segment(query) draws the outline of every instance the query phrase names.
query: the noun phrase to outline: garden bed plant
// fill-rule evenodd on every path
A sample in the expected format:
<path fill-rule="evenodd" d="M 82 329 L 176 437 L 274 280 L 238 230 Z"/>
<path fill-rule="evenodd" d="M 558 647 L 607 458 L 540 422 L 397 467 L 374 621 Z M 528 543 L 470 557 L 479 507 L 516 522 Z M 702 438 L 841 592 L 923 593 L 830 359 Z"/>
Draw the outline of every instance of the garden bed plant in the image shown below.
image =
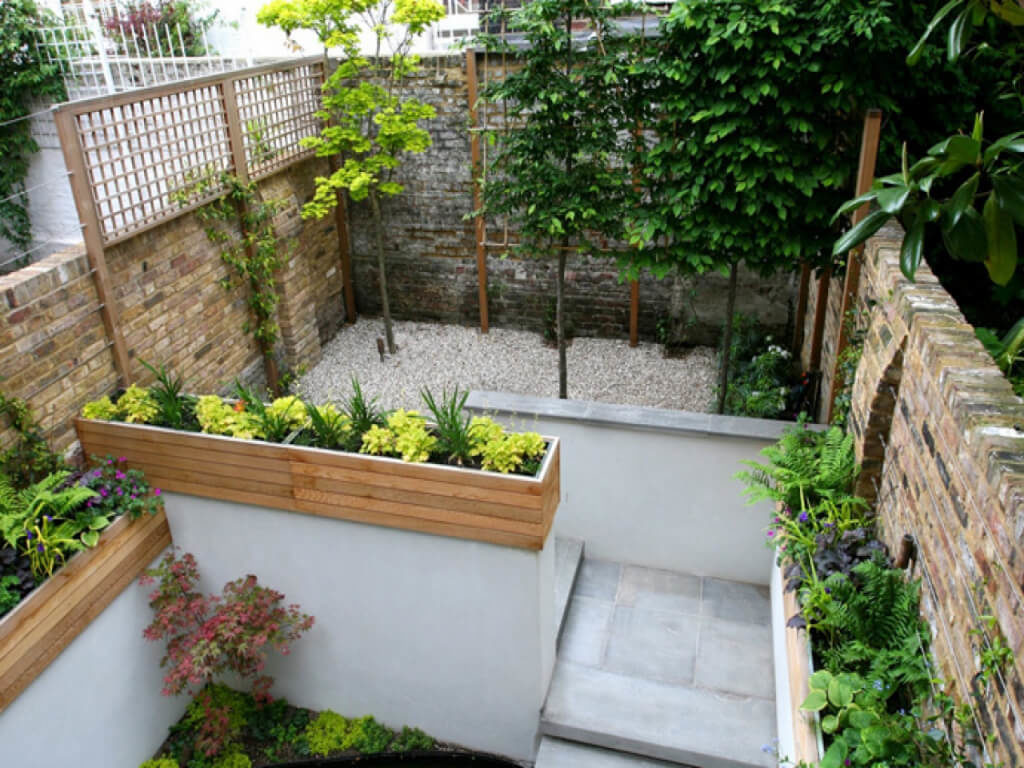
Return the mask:
<path fill-rule="evenodd" d="M 507 474 L 534 476 L 539 469 L 549 442 L 535 432 L 510 433 L 489 417 L 471 416 L 463 410 L 469 392 L 452 391 L 437 398 L 427 389 L 421 395 L 433 422 L 415 410 L 385 410 L 363 392 L 357 380 L 352 381 L 352 393 L 340 407 L 331 403 L 316 405 L 293 395 L 265 402 L 258 392 L 235 381 L 235 399 L 211 395 L 195 396 L 184 392 L 184 380 L 148 365 L 158 382 L 149 388 L 134 385 L 84 405 L 83 418 L 154 426 L 273 443 L 283 443 L 377 456 L 398 458 L 407 463 L 433 463 Z"/>
<path fill-rule="evenodd" d="M 752 501 L 770 499 L 778 505 L 765 534 L 783 572 L 784 590 L 797 592 L 798 612 L 788 618 L 787 627 L 808 631 L 816 670 L 807 681 L 809 691 L 800 708 L 808 713 L 818 713 L 825 746 L 820 768 L 973 766 L 971 749 L 976 743 L 970 707 L 957 707 L 936 679 L 929 653 L 930 632 L 920 615 L 920 581 L 907 581 L 902 570 L 894 568 L 884 545 L 878 540 L 869 503 L 851 493 L 858 471 L 853 452 L 853 438 L 836 426 L 820 434 L 800 425 L 788 431 L 777 444 L 764 450 L 767 463 L 748 462 L 750 469 L 740 473 Z"/>

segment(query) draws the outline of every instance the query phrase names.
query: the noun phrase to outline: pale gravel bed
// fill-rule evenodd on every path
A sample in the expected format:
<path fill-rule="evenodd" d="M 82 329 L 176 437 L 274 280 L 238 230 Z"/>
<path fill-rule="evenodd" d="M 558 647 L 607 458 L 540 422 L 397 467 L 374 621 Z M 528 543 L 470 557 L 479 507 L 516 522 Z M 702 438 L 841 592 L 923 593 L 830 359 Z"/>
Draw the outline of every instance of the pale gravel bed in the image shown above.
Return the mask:
<path fill-rule="evenodd" d="M 395 321 L 394 330 L 398 353 L 381 363 L 376 340 L 384 335 L 380 318 L 361 317 L 355 325 L 342 328 L 323 351 L 322 360 L 299 380 L 299 391 L 314 402 L 344 401 L 350 393 L 352 376 L 357 377 L 365 394 L 378 396 L 380 406 L 424 409 L 419 392 L 427 387 L 436 395 L 446 388 L 489 390 L 548 397 L 558 397 L 557 350 L 546 346 L 538 333 L 496 328 L 484 335 L 476 328 L 441 324 Z M 626 340 L 575 338 L 567 350 L 569 398 L 705 412 L 711 402 L 716 366 L 714 349 L 698 346 L 679 359 L 666 359 L 659 344 L 644 343 L 631 349 Z"/>

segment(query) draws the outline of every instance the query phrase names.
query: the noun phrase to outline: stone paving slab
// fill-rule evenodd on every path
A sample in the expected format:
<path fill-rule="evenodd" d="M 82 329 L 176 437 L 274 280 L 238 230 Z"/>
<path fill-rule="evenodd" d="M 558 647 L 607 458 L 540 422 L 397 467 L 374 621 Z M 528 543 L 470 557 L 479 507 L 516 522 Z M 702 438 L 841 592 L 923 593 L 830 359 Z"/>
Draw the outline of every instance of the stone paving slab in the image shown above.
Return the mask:
<path fill-rule="evenodd" d="M 672 685 L 612 673 L 590 667 L 559 661 L 556 665 L 551 688 L 542 720 L 542 732 L 547 735 L 668 761 L 700 766 L 704 768 L 770 768 L 775 765 L 775 757 L 760 750 L 775 737 L 775 702 L 753 697 L 739 697 L 696 687 Z"/>
<path fill-rule="evenodd" d="M 680 768 L 679 764 L 656 760 L 635 755 L 543 736 L 534 768 Z"/>
<path fill-rule="evenodd" d="M 774 674 L 770 625 L 770 599 L 767 587 L 584 558 L 569 605 L 554 676 L 542 718 L 542 732 L 553 736 L 705 768 L 765 768 L 774 765 L 773 757 L 760 749 L 775 738 Z"/>

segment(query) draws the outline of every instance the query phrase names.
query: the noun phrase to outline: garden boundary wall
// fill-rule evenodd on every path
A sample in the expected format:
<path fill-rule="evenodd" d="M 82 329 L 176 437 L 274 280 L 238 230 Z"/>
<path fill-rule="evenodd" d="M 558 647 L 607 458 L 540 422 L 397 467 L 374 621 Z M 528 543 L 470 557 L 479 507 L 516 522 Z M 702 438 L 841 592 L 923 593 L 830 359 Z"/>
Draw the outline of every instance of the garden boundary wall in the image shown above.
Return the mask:
<path fill-rule="evenodd" d="M 864 468 L 857 492 L 875 500 L 882 537 L 894 554 L 908 534 L 917 547 L 911 574 L 922 579 L 922 609 L 931 626 L 933 652 L 946 688 L 959 701 L 973 704 L 976 725 L 984 738 L 993 764 L 1024 765 L 1024 434 L 1024 405 L 981 345 L 955 302 L 924 263 L 911 284 L 900 272 L 899 259 L 902 232 L 888 228 L 866 244 L 856 305 L 866 323 L 866 337 L 853 388 L 849 425 L 856 440 L 857 456 Z M 983 656 L 1002 644 L 1013 650 L 1014 660 L 998 669 L 982 663 Z"/>
<path fill-rule="evenodd" d="M 131 380 L 148 383 L 153 379 L 139 361 L 163 364 L 186 378 L 190 391 L 222 391 L 236 376 L 255 384 L 263 380 L 262 354 L 242 328 L 249 316 L 244 289 L 236 286 L 227 291 L 220 283 L 234 277 L 233 270 L 220 259 L 220 246 L 210 242 L 197 215 L 191 211 L 107 248 L 105 258 L 120 316 L 119 321 L 130 360 Z M 112 349 L 100 312 L 100 301 L 85 248 L 77 245 L 0 279 L 0 387 L 6 395 L 26 398 L 55 449 L 66 450 L 75 440 L 72 419 L 86 402 L 112 392 L 119 382 Z M 326 169 L 323 160 L 306 159 L 260 181 L 258 187 L 263 199 L 284 201 L 273 222 L 286 259 L 278 277 L 280 341 L 278 352 L 282 365 L 291 368 L 317 363 L 322 344 L 334 336 L 344 320 L 342 278 L 334 219 L 302 221 L 298 210 L 313 194 L 312 177 Z M 14 438 L 9 428 L 2 435 L 5 446 Z"/>
<path fill-rule="evenodd" d="M 768 586 L 773 556 L 765 544 L 764 527 L 770 519 L 771 505 L 764 503 L 749 507 L 742 496 L 743 484 L 734 478 L 743 460 L 760 460 L 759 450 L 775 442 L 791 422 L 683 412 L 643 407 L 522 396 L 496 392 L 472 391 L 466 405 L 477 414 L 488 415 L 516 429 L 557 436 L 561 444 L 562 499 L 554 524 L 554 535 L 584 540 L 587 556 Z"/>
<path fill-rule="evenodd" d="M 405 156 L 395 178 L 406 186 L 399 196 L 382 200 L 390 307 L 394 318 L 473 325 L 480 323 L 475 229 L 473 195 L 471 136 L 467 128 L 470 112 L 470 78 L 465 54 L 424 54 L 422 71 L 411 81 L 409 93 L 436 108 L 437 116 L 427 124 L 434 144 L 422 154 Z M 675 315 L 679 339 L 690 343 L 717 344 L 724 320 L 728 278 L 716 273 L 696 278 L 656 279 L 647 272 L 639 278 L 639 337 L 654 341 Z M 553 328 L 557 259 L 502 258 L 507 248 L 492 244 L 486 248 L 488 317 L 491 325 L 543 332 Z M 574 335 L 626 338 L 629 334 L 630 282 L 622 280 L 613 253 L 592 258 L 569 255 L 566 276 L 566 322 Z M 790 324 L 796 284 L 789 274 L 767 279 L 741 268 L 739 275 L 737 308 L 756 317 L 772 332 L 780 335 Z M 378 273 L 369 203 L 353 203 L 349 208 L 355 296 L 359 312 L 377 314 L 380 310 Z M 477 52 L 475 71 L 480 85 L 501 75 L 501 58 Z M 501 129 L 500 105 L 481 105 L 480 114 L 487 128 Z M 502 221 L 487 219 L 487 242 L 502 243 L 507 239 Z M 519 235 L 514 229 L 506 234 L 509 243 L 515 243 Z M 482 163 L 489 161 L 487 142 L 483 141 Z"/>

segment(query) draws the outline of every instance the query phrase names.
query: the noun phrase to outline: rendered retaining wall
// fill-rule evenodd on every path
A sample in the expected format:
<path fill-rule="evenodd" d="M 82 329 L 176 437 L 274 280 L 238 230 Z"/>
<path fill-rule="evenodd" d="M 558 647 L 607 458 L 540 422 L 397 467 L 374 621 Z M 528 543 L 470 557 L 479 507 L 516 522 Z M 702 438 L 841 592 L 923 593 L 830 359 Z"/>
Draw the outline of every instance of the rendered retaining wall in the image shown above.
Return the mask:
<path fill-rule="evenodd" d="M 744 459 L 758 460 L 760 449 L 774 442 L 790 423 L 635 407 L 474 391 L 466 404 L 475 412 L 491 415 L 503 422 L 559 437 L 562 448 L 562 499 L 554 526 L 555 535 L 583 539 L 588 556 L 765 585 L 769 582 L 773 554 L 763 543 L 771 505 L 747 506 L 741 494 L 743 485 L 733 477 Z"/>
<path fill-rule="evenodd" d="M 876 500 L 883 540 L 895 551 L 904 535 L 913 536 L 918 552 L 912 574 L 923 579 L 923 612 L 931 624 L 934 654 L 947 689 L 960 701 L 972 703 L 993 764 L 1024 765 L 1024 441 L 1024 406 L 978 341 L 953 300 L 923 263 L 912 284 L 899 271 L 900 233 L 884 232 L 866 245 L 859 304 L 869 324 L 863 354 L 855 379 L 850 424 L 865 471 L 858 492 Z M 986 680 L 980 655 L 1003 637 L 1016 659 Z M 997 625 L 990 629 L 983 617 L 993 616 Z"/>
<path fill-rule="evenodd" d="M 273 658 L 267 669 L 277 680 L 273 692 L 300 706 L 333 709 L 347 715 L 371 713 L 385 724 L 419 726 L 435 737 L 526 761 L 535 758 L 539 718 L 554 662 L 555 643 L 553 538 L 538 552 L 168 493 L 164 499 L 175 545 L 196 555 L 206 591 L 217 591 L 228 581 L 250 572 L 316 617 L 315 627 L 295 644 L 291 656 Z"/>
<path fill-rule="evenodd" d="M 161 695 L 163 671 L 159 666 L 164 646 L 145 641 L 141 633 L 152 617 L 148 604 L 148 590 L 131 582 L 0 715 L 0 764 L 25 768 L 54 768 L 59 765 L 80 768 L 134 768 L 150 757 L 167 736 L 167 728 L 184 714 L 187 697 L 168 698 Z"/>

